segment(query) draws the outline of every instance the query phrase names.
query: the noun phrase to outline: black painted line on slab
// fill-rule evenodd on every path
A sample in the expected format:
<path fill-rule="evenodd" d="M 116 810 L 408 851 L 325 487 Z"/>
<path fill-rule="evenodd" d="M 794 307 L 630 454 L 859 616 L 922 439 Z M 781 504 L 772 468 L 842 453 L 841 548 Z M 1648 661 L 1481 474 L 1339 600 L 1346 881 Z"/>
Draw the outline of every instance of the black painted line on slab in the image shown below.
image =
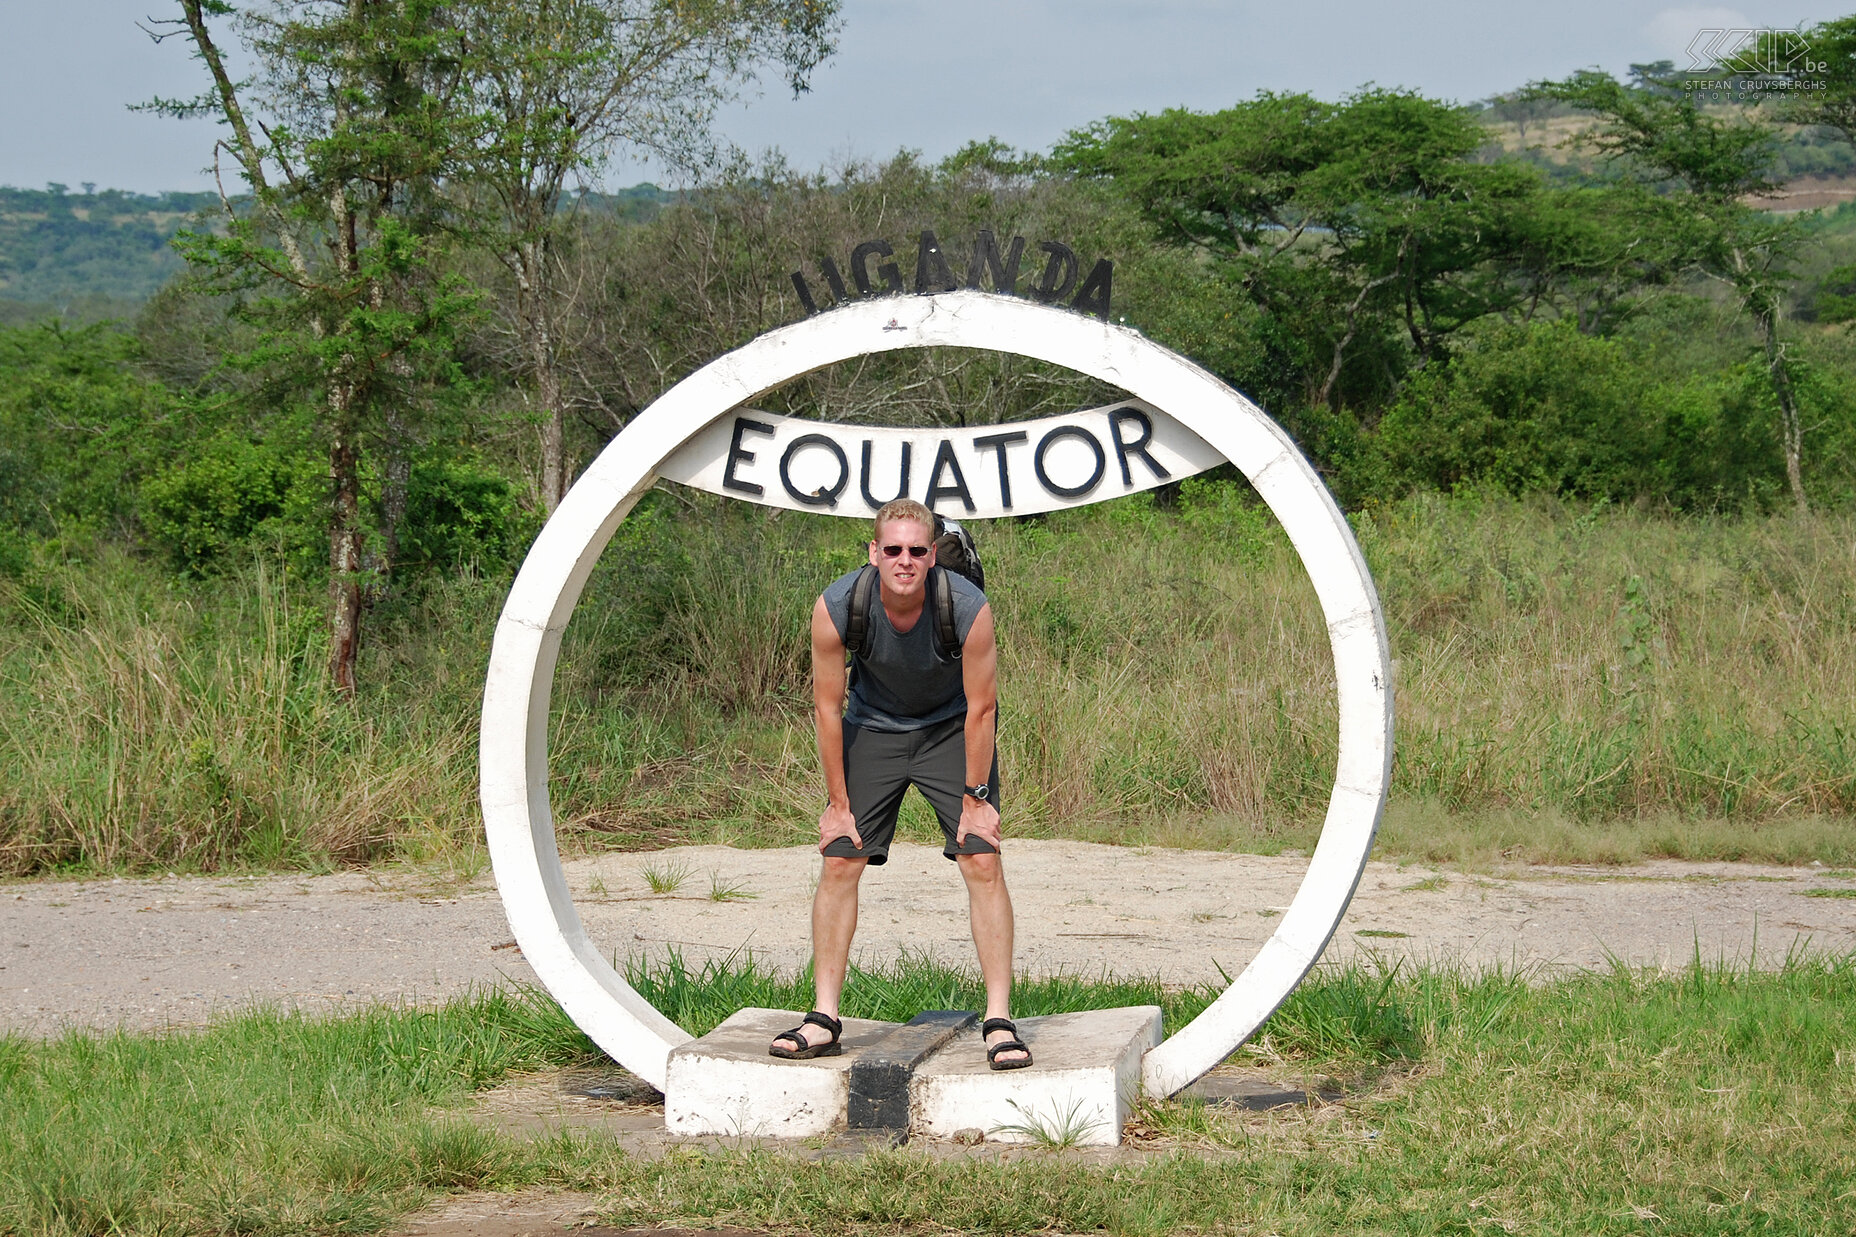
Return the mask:
<path fill-rule="evenodd" d="M 847 1127 L 854 1130 L 887 1129 L 907 1130 L 909 1123 L 909 1083 L 914 1072 L 927 1058 L 977 1021 L 978 1015 L 969 1011 L 924 1011 L 861 1053 L 850 1068 Z"/>

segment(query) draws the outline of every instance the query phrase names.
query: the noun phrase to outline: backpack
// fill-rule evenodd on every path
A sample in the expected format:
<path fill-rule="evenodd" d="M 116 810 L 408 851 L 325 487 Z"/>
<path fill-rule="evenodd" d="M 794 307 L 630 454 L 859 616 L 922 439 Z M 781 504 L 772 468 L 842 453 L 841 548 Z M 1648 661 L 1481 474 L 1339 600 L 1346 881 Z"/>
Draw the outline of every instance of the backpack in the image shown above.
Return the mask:
<path fill-rule="evenodd" d="M 936 514 L 933 540 L 938 565 L 928 575 L 926 604 L 933 623 L 938 651 L 953 660 L 960 660 L 962 650 L 956 627 L 951 590 L 940 577 L 944 571 L 954 571 L 968 579 L 977 587 L 984 589 L 984 571 L 971 535 L 957 522 L 945 519 Z M 879 603 L 880 580 L 877 568 L 866 564 L 853 583 L 844 644 L 854 658 L 862 653 L 872 606 Z"/>

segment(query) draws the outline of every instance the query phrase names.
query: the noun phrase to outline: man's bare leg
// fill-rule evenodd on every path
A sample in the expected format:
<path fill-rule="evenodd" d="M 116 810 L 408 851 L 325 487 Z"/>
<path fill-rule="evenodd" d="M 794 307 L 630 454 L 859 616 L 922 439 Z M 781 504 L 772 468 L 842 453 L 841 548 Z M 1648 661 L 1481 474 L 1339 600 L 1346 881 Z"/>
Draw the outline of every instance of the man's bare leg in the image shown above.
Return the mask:
<path fill-rule="evenodd" d="M 812 911 L 812 927 L 814 946 L 815 1010 L 836 1019 L 840 1017 L 839 1004 L 848 966 L 848 957 L 857 922 L 859 882 L 868 859 L 824 856 Z M 827 1030 L 814 1024 L 803 1024 L 800 1031 L 809 1044 L 825 1043 L 831 1038 Z"/>
<path fill-rule="evenodd" d="M 1014 916 L 999 854 L 993 853 L 956 856 L 969 893 L 971 929 L 987 993 L 985 1018 L 1009 1018 L 1014 940 Z M 999 1030 L 987 1038 L 988 1044 L 996 1044 L 1012 1038 L 1008 1033 Z M 1000 1061 L 1020 1060 L 1027 1054 L 1016 1050 L 1000 1054 Z"/>

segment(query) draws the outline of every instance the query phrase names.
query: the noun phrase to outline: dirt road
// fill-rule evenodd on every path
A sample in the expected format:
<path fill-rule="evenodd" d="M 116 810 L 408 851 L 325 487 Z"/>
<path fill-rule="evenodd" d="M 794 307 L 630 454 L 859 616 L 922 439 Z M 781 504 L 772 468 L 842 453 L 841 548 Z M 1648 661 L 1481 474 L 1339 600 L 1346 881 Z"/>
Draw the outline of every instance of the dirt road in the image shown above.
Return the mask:
<path fill-rule="evenodd" d="M 207 877 L 0 884 L 0 1029 L 45 1035 L 69 1026 L 143 1028 L 197 1024 L 218 1012 L 259 1002 L 316 1009 L 368 1002 L 440 1000 L 482 985 L 534 978 L 514 946 L 489 874 L 461 888 L 437 885 L 415 873 L 371 872 L 309 877 Z M 1622 869 L 1530 869 L 1512 876 L 1488 877 L 1377 863 L 1370 865 L 1328 959 L 1371 952 L 1479 966 L 1594 967 L 1614 954 L 1637 966 L 1683 965 L 1693 956 L 1774 962 L 1800 941 L 1840 954 L 1856 949 L 1856 872 L 1669 862 Z M 1018 912 L 1018 960 L 1023 970 L 1160 975 L 1171 982 L 1213 981 L 1249 961 L 1291 899 L 1307 862 L 1302 859 L 1111 847 L 1056 841 L 1009 842 L 1006 862 Z M 695 847 L 587 858 L 568 865 L 578 907 L 601 949 L 620 957 L 677 949 L 696 962 L 745 947 L 779 966 L 798 966 L 808 954 L 808 907 L 816 856 L 807 849 L 756 851 Z M 969 962 L 963 894 L 956 871 L 935 849 L 905 845 L 866 878 L 857 950 L 872 962 L 892 959 L 904 948 Z M 675 892 L 653 895 L 642 872 L 687 873 Z"/>

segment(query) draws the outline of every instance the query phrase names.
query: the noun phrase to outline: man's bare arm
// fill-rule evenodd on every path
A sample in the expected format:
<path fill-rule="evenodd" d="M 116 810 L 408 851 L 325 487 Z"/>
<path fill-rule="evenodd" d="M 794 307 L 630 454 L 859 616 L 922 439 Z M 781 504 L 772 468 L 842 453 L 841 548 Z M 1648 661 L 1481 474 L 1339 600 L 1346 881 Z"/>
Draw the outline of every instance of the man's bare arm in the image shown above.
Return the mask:
<path fill-rule="evenodd" d="M 996 738 L 997 686 L 997 646 L 992 612 L 989 604 L 981 608 L 970 629 L 962 651 L 963 685 L 968 706 L 965 725 L 966 784 L 975 786 L 988 780 L 993 762 Z M 977 834 L 996 849 L 1001 845 L 998 813 L 995 803 L 978 804 L 969 797 L 965 799 L 956 843 L 962 842 L 969 832 Z"/>
<path fill-rule="evenodd" d="M 827 791 L 827 806 L 820 819 L 820 850 L 839 836 L 848 836 L 860 850 L 863 844 L 850 809 L 843 757 L 843 714 L 847 684 L 846 649 L 821 596 L 814 606 L 811 629 L 816 738 Z"/>

